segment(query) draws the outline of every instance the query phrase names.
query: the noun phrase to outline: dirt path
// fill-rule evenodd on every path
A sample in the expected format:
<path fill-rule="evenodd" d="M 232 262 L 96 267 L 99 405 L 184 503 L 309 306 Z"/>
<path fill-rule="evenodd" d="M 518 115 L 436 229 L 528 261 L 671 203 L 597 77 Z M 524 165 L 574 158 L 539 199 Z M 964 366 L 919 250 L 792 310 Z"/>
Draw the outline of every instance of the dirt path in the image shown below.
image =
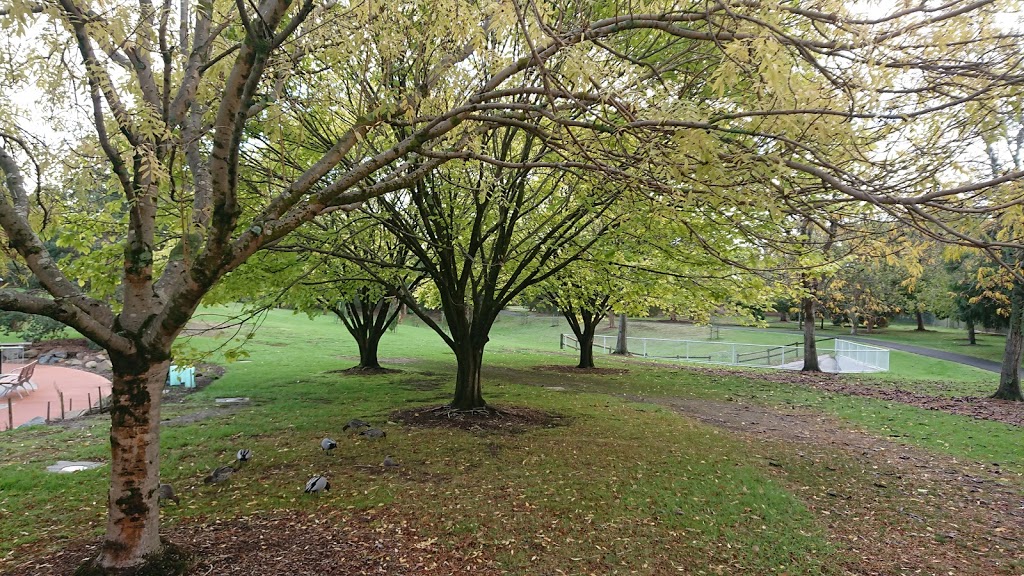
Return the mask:
<path fill-rule="evenodd" d="M 849 553 L 845 573 L 855 575 L 933 574 L 938 575 L 1024 575 L 1024 500 L 1021 477 L 1004 472 L 997 463 L 966 463 L 854 430 L 830 417 L 798 409 L 778 410 L 757 405 L 678 398 L 631 398 L 667 406 L 682 414 L 730 432 L 750 445 L 752 453 L 763 456 L 766 470 L 807 504 L 828 529 L 831 540 Z"/>

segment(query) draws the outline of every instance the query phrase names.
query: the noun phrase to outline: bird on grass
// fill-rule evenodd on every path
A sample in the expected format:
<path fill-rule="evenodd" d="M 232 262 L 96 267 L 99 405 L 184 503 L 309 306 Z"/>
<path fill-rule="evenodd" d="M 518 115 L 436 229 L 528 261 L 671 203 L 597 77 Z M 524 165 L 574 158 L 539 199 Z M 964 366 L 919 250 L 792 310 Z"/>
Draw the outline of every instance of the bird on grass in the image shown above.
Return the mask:
<path fill-rule="evenodd" d="M 396 461 L 389 455 L 385 457 L 381 465 L 386 468 L 396 468 L 401 465 Z"/>
<path fill-rule="evenodd" d="M 160 483 L 157 490 L 158 505 L 165 501 L 173 501 L 176 505 L 180 505 L 180 498 L 175 493 L 173 486 L 167 483 Z"/>
<path fill-rule="evenodd" d="M 360 419 L 350 419 L 343 427 L 343 431 L 348 431 L 350 428 L 354 430 L 360 430 L 364 428 L 369 428 L 372 426 L 367 422 Z"/>
<path fill-rule="evenodd" d="M 316 475 L 309 479 L 306 484 L 304 490 L 305 493 L 311 493 L 319 495 L 319 493 L 330 489 L 330 484 L 326 477 L 320 475 Z"/>
<path fill-rule="evenodd" d="M 241 464 L 248 462 L 253 457 L 253 453 L 249 448 L 244 448 L 237 451 L 236 460 Z"/>
<path fill-rule="evenodd" d="M 333 450 L 337 448 L 338 445 L 336 441 L 330 438 L 325 438 L 321 440 L 320 445 L 323 451 L 328 453 Z"/>
<path fill-rule="evenodd" d="M 217 468 L 209 475 L 204 479 L 204 483 L 208 484 L 217 483 L 228 480 L 233 473 L 237 471 L 233 466 L 222 466 Z"/>
<path fill-rule="evenodd" d="M 386 437 L 386 432 L 380 429 L 376 428 L 370 428 L 361 432 L 360 431 L 360 436 L 374 439 L 378 439 Z"/>

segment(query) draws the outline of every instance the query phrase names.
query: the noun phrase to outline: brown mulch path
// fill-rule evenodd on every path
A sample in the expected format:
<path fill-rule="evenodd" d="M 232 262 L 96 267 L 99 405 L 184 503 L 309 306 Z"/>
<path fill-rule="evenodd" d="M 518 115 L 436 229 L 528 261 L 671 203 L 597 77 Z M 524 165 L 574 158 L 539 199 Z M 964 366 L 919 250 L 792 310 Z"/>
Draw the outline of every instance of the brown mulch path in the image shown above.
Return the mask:
<path fill-rule="evenodd" d="M 351 575 L 411 575 L 434 576 L 457 574 L 491 575 L 500 573 L 470 538 L 454 547 L 420 535 L 416 519 L 405 518 L 396 510 L 380 508 L 359 512 L 333 510 L 325 507 L 313 512 L 286 511 L 208 522 L 199 520 L 165 527 L 164 536 L 194 554 L 197 562 L 187 573 L 191 576 L 218 574 L 265 576 L 278 575 L 301 576 Z M 67 576 L 78 566 L 98 553 L 98 541 L 79 541 L 71 543 L 47 557 L 15 566 L 7 574 L 11 576 Z"/>
<path fill-rule="evenodd" d="M 706 374 L 733 377 L 755 378 L 766 381 L 810 386 L 833 393 L 868 397 L 915 406 L 923 409 L 943 411 L 953 414 L 988 420 L 997 421 L 1016 426 L 1024 426 L 1024 403 L 980 397 L 941 397 L 912 392 L 907 390 L 873 386 L 863 381 L 851 381 L 839 375 L 823 373 L 807 373 L 796 371 L 779 371 L 760 373 L 753 375 L 749 372 L 717 368 L 690 368 L 685 369 Z"/>
<path fill-rule="evenodd" d="M 632 398 L 665 405 L 682 414 L 729 431 L 750 444 L 752 452 L 764 456 L 767 470 L 808 505 L 828 529 L 829 537 L 851 555 L 844 573 L 867 576 L 912 574 L 980 576 L 1024 574 L 1024 501 L 1019 474 L 1005 473 L 997 463 L 967 463 L 851 429 L 831 417 L 798 409 L 773 409 L 758 405 L 679 398 Z"/>

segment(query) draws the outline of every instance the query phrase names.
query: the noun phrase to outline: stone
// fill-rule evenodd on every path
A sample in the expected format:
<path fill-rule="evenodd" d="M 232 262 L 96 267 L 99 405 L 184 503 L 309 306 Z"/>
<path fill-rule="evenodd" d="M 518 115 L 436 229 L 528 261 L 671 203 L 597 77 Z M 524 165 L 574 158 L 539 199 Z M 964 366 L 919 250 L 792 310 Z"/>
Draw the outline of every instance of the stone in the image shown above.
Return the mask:
<path fill-rule="evenodd" d="M 88 360 L 84 365 L 85 368 L 89 369 L 93 369 L 97 368 L 98 364 L 99 363 L 95 360 Z"/>
<path fill-rule="evenodd" d="M 56 358 L 60 359 L 64 359 L 68 358 L 68 352 L 64 350 L 60 349 L 55 349 L 50 352 L 50 355 Z"/>
<path fill-rule="evenodd" d="M 46 421 L 44 417 L 38 416 L 18 426 L 20 428 L 41 425 L 45 425 Z"/>
<path fill-rule="evenodd" d="M 84 365 L 82 361 L 76 358 L 70 358 L 64 362 L 65 365 L 70 366 L 79 366 Z"/>
<path fill-rule="evenodd" d="M 247 397 L 227 397 L 223 398 L 216 398 L 214 403 L 223 404 L 242 404 L 247 403 L 251 400 Z"/>
<path fill-rule="evenodd" d="M 56 363 L 56 358 L 50 354 L 46 354 L 39 357 L 38 364 L 43 365 L 47 365 Z"/>
<path fill-rule="evenodd" d="M 47 467 L 47 471 L 58 473 L 69 473 L 92 469 L 102 466 L 103 462 L 79 461 L 59 461 L 53 465 Z"/>
<path fill-rule="evenodd" d="M 23 355 L 25 359 L 36 358 L 39 354 L 38 350 L 30 349 L 26 349 L 28 350 L 25 350 Z"/>

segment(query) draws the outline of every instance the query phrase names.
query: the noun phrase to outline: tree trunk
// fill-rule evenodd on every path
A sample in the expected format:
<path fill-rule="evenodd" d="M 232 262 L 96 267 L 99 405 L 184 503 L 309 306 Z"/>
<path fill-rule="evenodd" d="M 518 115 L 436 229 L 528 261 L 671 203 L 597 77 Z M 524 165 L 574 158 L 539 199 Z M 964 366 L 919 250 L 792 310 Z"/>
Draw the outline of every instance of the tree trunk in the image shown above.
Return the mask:
<path fill-rule="evenodd" d="M 1020 372 L 1022 348 L 1024 341 L 1024 331 L 1021 326 L 1024 321 L 1024 284 L 1014 283 L 1011 293 L 1011 310 L 1009 331 L 1006 337 L 1006 341 L 1002 363 L 999 386 L 992 398 L 1019 401 L 1023 401 L 1020 379 Z"/>
<path fill-rule="evenodd" d="M 153 556 L 161 551 L 157 494 L 159 483 L 159 445 L 160 399 L 170 362 L 150 359 L 143 356 L 124 356 L 111 352 L 110 357 L 113 369 L 110 442 L 112 451 L 107 530 L 98 563 L 104 568 L 119 569 L 141 566 L 148 556 Z"/>
<path fill-rule="evenodd" d="M 965 322 L 967 323 L 968 341 L 968 345 L 976 345 L 976 327 L 973 319 L 969 319 Z"/>
<path fill-rule="evenodd" d="M 478 345 L 470 338 L 462 342 L 454 350 L 457 361 L 457 370 L 455 392 L 454 398 L 450 405 L 454 409 L 465 410 L 485 407 L 486 403 L 482 397 L 481 374 L 484 348 L 483 344 Z"/>
<path fill-rule="evenodd" d="M 779 321 L 782 322 L 788 322 L 789 320 L 788 316 L 789 316 L 788 310 L 780 310 L 778 311 L 779 317 Z"/>
<path fill-rule="evenodd" d="M 579 362 L 576 368 L 585 369 L 595 368 L 593 348 L 593 334 L 589 334 L 589 338 L 580 339 Z"/>
<path fill-rule="evenodd" d="M 558 308 L 576 337 L 579 344 L 580 359 L 577 368 L 586 369 L 595 367 L 593 350 L 595 334 L 598 326 L 605 315 L 607 309 L 608 295 L 596 298 L 586 306 L 581 309 L 577 309 L 570 304 Z M 559 296 L 555 293 L 548 293 L 548 299 L 553 302 L 557 302 Z"/>
<path fill-rule="evenodd" d="M 855 310 L 851 312 L 848 312 L 848 317 L 850 321 L 851 325 L 850 330 L 850 335 L 857 335 L 858 333 L 859 323 L 858 314 Z"/>
<path fill-rule="evenodd" d="M 611 353 L 618 355 L 629 355 L 627 337 L 627 318 L 625 314 L 619 314 L 619 325 L 617 334 L 616 349 Z"/>
<path fill-rule="evenodd" d="M 366 304 L 369 299 L 367 294 L 363 293 L 340 305 L 330 305 L 325 303 L 330 310 L 336 314 L 356 342 L 359 350 L 360 360 L 357 368 L 364 369 L 380 369 L 378 351 L 380 342 L 389 327 L 394 323 L 399 313 L 399 309 L 391 307 L 391 299 L 384 296 L 375 299 L 371 305 Z"/>
<path fill-rule="evenodd" d="M 915 311 L 917 326 L 916 331 L 925 331 L 926 329 L 924 323 L 923 311 L 919 310 Z"/>
<path fill-rule="evenodd" d="M 576 334 L 580 345 L 580 356 L 577 368 L 584 369 L 595 368 L 593 348 L 595 335 L 597 326 L 603 317 L 603 314 L 588 317 L 585 314 L 581 332 Z"/>
<path fill-rule="evenodd" d="M 815 324 L 813 320 L 815 312 L 815 298 L 812 296 L 807 296 L 802 299 L 801 305 L 803 321 L 804 349 L 804 363 L 801 371 L 817 372 L 821 371 L 818 360 L 815 335 Z M 812 294 L 816 283 L 807 283 L 806 286 L 810 288 Z"/>
<path fill-rule="evenodd" d="M 359 349 L 360 355 L 360 359 L 358 367 L 362 369 L 382 369 L 378 357 L 378 349 L 382 334 L 374 333 L 369 333 L 364 342 L 360 343 Z"/>

